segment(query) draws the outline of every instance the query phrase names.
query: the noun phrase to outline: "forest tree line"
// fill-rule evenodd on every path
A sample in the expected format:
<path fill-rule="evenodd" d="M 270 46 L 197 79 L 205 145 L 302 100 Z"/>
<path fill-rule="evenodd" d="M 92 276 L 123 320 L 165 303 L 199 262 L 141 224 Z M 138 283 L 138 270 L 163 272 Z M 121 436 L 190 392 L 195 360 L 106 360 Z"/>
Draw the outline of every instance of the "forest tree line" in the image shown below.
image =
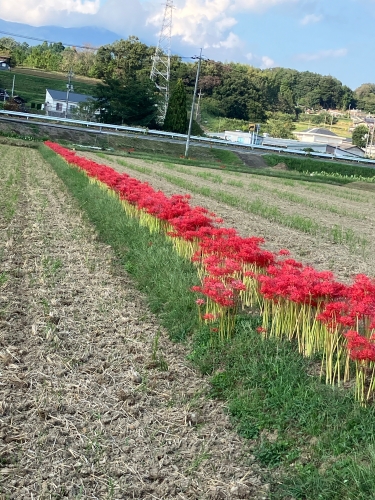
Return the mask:
<path fill-rule="evenodd" d="M 289 115 L 293 119 L 306 109 L 340 109 L 344 110 L 357 108 L 369 113 L 375 113 L 375 84 L 367 83 L 354 90 L 343 84 L 336 78 L 306 71 L 302 72 L 293 69 L 275 68 L 262 70 L 246 64 L 221 62 L 209 60 L 202 62 L 199 88 L 204 96 L 204 106 L 206 111 L 212 115 L 254 122 L 265 122 L 273 114 L 281 116 Z M 150 84 L 149 78 L 155 47 L 144 44 L 136 37 L 132 36 L 127 39 L 102 46 L 97 50 L 66 47 L 61 43 L 46 43 L 30 46 L 26 43 L 20 43 L 11 38 L 0 38 L 0 53 L 8 53 L 11 59 L 11 66 L 24 66 L 53 71 L 66 72 L 72 69 L 75 74 L 102 80 L 106 84 L 99 86 L 97 97 L 105 101 L 111 101 L 111 93 L 115 92 L 116 105 L 126 109 L 116 111 L 108 109 L 108 120 L 126 121 L 131 105 L 131 100 L 137 98 L 139 110 L 144 102 L 151 113 L 155 102 L 153 88 Z M 172 90 L 179 80 L 183 82 L 188 94 L 192 95 L 195 81 L 197 64 L 183 60 L 177 56 L 171 56 L 171 86 Z M 144 124 L 150 120 L 144 115 L 139 122 Z M 126 104 L 121 104 L 125 98 Z"/>

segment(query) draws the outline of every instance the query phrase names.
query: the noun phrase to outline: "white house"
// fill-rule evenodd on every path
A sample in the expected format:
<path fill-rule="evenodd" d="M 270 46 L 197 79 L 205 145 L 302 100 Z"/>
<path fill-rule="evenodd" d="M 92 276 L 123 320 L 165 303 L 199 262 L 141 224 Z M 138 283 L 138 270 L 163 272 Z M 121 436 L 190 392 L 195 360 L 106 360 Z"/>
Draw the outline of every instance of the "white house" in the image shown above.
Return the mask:
<path fill-rule="evenodd" d="M 45 107 L 44 107 L 46 115 L 58 117 L 72 116 L 75 109 L 82 103 L 87 102 L 95 98 L 91 97 L 93 96 L 71 92 L 59 91 L 50 89 L 46 89 Z"/>

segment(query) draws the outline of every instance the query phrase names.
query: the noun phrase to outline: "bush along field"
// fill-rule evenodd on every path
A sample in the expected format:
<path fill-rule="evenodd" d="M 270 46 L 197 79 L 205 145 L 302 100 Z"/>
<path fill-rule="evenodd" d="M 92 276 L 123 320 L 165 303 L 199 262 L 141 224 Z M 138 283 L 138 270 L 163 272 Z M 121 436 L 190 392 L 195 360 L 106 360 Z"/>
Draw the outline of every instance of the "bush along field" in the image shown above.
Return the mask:
<path fill-rule="evenodd" d="M 109 167 L 81 157 L 57 144 L 46 142 L 40 151 L 79 199 L 82 195 L 83 172 L 91 184 L 100 188 L 104 195 L 118 200 L 127 216 L 149 230 L 150 238 L 142 243 L 137 254 L 137 242 L 121 241 L 115 224 L 103 224 L 103 210 L 87 199 L 80 200 L 103 237 L 120 255 L 127 254 L 125 267 L 141 284 L 141 288 L 152 295 L 151 306 L 161 317 L 174 339 L 181 339 L 194 332 L 191 359 L 206 373 L 212 373 L 212 395 L 226 400 L 241 434 L 254 441 L 254 457 L 271 470 L 272 498 L 330 499 L 375 497 L 375 488 L 372 479 L 375 468 L 374 438 L 375 418 L 374 406 L 375 386 L 375 281 L 365 275 L 357 275 L 351 284 L 337 282 L 331 272 L 318 271 L 291 258 L 286 248 L 274 253 L 263 249 L 264 240 L 260 237 L 243 238 L 233 229 L 224 228 L 220 219 L 203 207 L 191 207 L 188 196 L 176 195 L 169 197 L 149 185 Z M 137 266 L 137 258 L 146 252 L 151 257 L 149 267 Z M 173 248 L 178 259 L 169 265 L 169 251 Z M 160 236 L 166 240 L 167 247 L 160 246 Z M 278 468 L 277 476 L 272 476 L 272 468 Z M 159 242 L 154 248 L 154 237 Z"/>

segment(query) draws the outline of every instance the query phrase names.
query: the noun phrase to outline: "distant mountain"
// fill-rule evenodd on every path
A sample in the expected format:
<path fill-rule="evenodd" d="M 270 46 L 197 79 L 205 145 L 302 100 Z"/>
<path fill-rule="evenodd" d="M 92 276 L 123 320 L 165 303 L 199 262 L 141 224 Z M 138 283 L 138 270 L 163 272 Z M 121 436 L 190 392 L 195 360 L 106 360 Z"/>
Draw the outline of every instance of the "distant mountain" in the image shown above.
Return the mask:
<path fill-rule="evenodd" d="M 111 31 L 102 28 L 92 27 L 67 28 L 55 26 L 44 26 L 36 27 L 20 23 L 10 22 L 0 19 L 0 38 L 9 36 L 19 42 L 25 42 L 31 45 L 37 45 L 43 41 L 62 42 L 63 44 L 78 45 L 84 45 L 89 43 L 93 46 L 99 46 L 112 43 L 116 40 L 120 40 L 121 36 Z M 28 37 L 40 39 L 39 41 L 21 37 Z"/>

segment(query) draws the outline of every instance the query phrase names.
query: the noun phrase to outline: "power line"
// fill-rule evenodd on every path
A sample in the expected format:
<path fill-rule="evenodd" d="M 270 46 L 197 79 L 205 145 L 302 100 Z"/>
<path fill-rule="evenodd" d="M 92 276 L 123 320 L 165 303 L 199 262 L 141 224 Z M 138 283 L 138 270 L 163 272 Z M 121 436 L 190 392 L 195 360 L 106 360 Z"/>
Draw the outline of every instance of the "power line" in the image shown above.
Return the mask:
<path fill-rule="evenodd" d="M 110 44 L 106 44 L 99 47 L 84 46 L 75 44 L 71 44 L 59 41 L 60 42 L 43 39 L 35 37 L 21 35 L 0 30 L 0 34 L 4 34 L 13 37 L 28 39 L 36 41 L 45 42 L 52 44 L 55 44 L 62 43 L 63 46 L 73 47 L 96 51 L 100 48 L 107 45 L 111 45 Z M 194 59 L 194 57 L 192 56 L 182 56 L 175 54 L 171 54 L 171 58 L 178 57 L 176 58 L 185 59 Z"/>
<path fill-rule="evenodd" d="M 0 30 L 0 33 L 3 34 L 14 37 L 22 38 L 37 41 L 46 42 L 52 44 L 56 44 L 61 43 L 65 46 L 81 48 L 95 51 L 99 49 L 101 47 L 95 47 L 85 46 L 74 44 L 65 43 L 60 41 L 58 42 L 35 37 L 21 35 Z"/>

